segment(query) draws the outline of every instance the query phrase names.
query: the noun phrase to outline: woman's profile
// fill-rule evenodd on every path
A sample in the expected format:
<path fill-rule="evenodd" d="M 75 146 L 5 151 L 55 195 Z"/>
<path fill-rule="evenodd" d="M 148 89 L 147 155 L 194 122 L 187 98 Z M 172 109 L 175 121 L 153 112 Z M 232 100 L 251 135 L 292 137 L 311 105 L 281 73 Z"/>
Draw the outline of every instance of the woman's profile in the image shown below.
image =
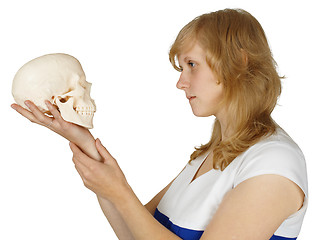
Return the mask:
<path fill-rule="evenodd" d="M 174 68 L 181 73 L 176 87 L 184 91 L 193 113 L 197 117 L 215 116 L 213 131 L 209 142 L 196 148 L 186 165 L 179 174 L 152 199 L 144 206 L 137 197 L 116 161 L 98 139 L 94 139 L 89 130 L 63 120 L 59 112 L 50 102 L 46 102 L 53 117 L 45 116 L 31 101 L 26 101 L 29 111 L 14 103 L 13 108 L 31 121 L 45 126 L 69 140 L 75 166 L 87 188 L 96 193 L 102 210 L 119 239 L 184 239 L 188 240 L 205 239 L 246 239 L 265 240 L 294 239 L 298 237 L 307 207 L 308 195 L 307 174 L 304 156 L 299 147 L 283 129 L 272 119 L 271 114 L 281 93 L 281 77 L 278 73 L 266 36 L 259 22 L 249 13 L 241 9 L 226 9 L 198 16 L 183 27 L 170 49 L 169 58 Z"/>

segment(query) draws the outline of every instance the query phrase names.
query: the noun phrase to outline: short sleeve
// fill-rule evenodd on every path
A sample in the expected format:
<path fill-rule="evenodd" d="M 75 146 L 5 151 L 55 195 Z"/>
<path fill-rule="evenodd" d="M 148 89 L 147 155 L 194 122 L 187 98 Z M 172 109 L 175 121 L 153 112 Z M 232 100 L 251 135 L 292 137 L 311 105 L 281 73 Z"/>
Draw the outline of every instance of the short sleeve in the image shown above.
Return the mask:
<path fill-rule="evenodd" d="M 306 166 L 305 159 L 302 152 L 296 144 L 292 143 L 276 141 L 266 142 L 262 144 L 256 146 L 248 151 L 243 155 L 242 160 L 236 173 L 234 183 L 234 187 L 249 178 L 261 175 L 268 174 L 275 174 L 280 175 L 289 179 L 298 185 L 302 190 L 305 194 L 306 198 L 308 193 L 307 178 Z"/>

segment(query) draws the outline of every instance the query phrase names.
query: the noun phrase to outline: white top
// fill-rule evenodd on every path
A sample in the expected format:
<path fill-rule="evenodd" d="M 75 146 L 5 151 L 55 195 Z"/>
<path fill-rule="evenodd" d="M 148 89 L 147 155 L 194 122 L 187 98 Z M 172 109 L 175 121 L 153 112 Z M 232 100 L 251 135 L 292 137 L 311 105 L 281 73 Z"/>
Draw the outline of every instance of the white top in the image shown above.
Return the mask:
<path fill-rule="evenodd" d="M 185 168 L 174 181 L 158 205 L 157 210 L 168 218 L 171 223 L 181 228 L 200 231 L 204 231 L 218 208 L 225 194 L 242 182 L 252 177 L 265 174 L 275 174 L 283 176 L 289 179 L 295 183 L 301 188 L 305 195 L 304 203 L 301 209 L 294 214 L 288 217 L 280 226 L 274 234 L 286 238 L 296 238 L 299 234 L 308 203 L 308 189 L 306 165 L 304 156 L 300 149 L 296 144 L 282 129 L 278 129 L 275 134 L 259 142 L 251 147 L 232 161 L 223 171 L 213 169 L 192 181 L 193 178 L 198 169 L 209 153 L 200 156 L 191 162 L 191 164 L 187 164 Z"/>

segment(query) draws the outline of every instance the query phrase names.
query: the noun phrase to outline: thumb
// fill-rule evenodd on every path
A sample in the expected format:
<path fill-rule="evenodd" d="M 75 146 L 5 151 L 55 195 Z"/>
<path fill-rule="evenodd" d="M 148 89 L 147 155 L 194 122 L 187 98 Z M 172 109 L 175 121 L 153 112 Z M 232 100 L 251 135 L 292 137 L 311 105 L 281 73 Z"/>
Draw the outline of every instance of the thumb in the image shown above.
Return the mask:
<path fill-rule="evenodd" d="M 97 138 L 96 141 L 96 147 L 99 153 L 103 158 L 105 163 L 110 163 L 110 161 L 114 160 L 114 159 L 110 153 L 108 151 L 102 144 L 99 138 Z"/>

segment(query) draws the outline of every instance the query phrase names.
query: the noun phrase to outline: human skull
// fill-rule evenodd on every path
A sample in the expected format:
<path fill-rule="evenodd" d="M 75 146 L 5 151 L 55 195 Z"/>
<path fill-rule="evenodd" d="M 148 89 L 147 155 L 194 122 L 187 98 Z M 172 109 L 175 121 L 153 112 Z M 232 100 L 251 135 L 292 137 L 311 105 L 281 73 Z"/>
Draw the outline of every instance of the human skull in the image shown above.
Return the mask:
<path fill-rule="evenodd" d="M 27 109 L 23 101 L 30 100 L 43 112 L 50 115 L 50 113 L 44 101 L 47 100 L 57 107 L 60 112 L 63 119 L 87 128 L 93 128 L 93 116 L 96 109 L 94 101 L 90 96 L 91 83 L 86 81 L 86 77 L 81 65 L 77 59 L 67 54 L 58 53 L 56 54 L 49 54 L 33 59 L 21 67 L 14 77 L 12 87 L 12 93 L 16 103 Z"/>

